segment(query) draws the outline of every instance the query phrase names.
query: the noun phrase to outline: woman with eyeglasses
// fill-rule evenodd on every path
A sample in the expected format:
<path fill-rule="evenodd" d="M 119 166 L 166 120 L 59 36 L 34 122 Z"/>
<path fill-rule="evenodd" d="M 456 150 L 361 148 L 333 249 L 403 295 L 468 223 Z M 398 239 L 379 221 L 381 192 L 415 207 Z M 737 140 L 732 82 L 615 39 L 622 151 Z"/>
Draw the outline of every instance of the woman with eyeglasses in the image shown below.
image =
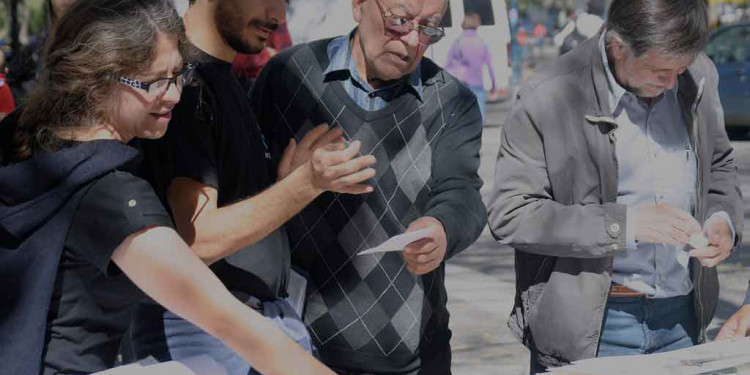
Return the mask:
<path fill-rule="evenodd" d="M 181 20 L 166 0 L 89 0 L 76 3 L 61 21 L 54 36 L 48 42 L 41 79 L 9 136 L 0 140 L 0 286 L 0 359 L 3 374 L 18 375 L 49 374 L 87 374 L 113 367 L 123 334 L 130 323 L 130 309 L 146 295 L 225 342 L 265 374 L 333 374 L 257 313 L 235 299 L 174 231 L 171 219 L 149 185 L 128 171 L 137 161 L 137 151 L 125 144 L 134 138 L 157 138 L 163 135 L 190 72 L 183 63 L 179 48 L 185 34 Z"/>

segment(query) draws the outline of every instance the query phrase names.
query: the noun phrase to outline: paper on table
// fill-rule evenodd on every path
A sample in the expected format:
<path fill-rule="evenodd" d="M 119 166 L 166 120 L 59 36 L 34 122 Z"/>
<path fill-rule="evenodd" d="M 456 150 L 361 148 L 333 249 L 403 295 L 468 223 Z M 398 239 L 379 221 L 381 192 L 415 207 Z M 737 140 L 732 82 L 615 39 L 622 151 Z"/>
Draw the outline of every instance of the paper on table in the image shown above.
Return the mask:
<path fill-rule="evenodd" d="M 194 357 L 161 363 L 159 363 L 152 358 L 149 358 L 138 363 L 119 367 L 94 374 L 92 375 L 162 375 L 166 374 L 173 375 L 227 375 L 226 369 L 209 356 L 205 355 L 201 355 Z"/>
<path fill-rule="evenodd" d="M 552 375 L 659 375 L 738 374 L 749 375 L 750 369 L 750 338 L 728 341 L 719 341 L 670 352 L 635 356 L 613 357 L 590 359 L 576 362 L 571 365 L 549 370 Z"/>
<path fill-rule="evenodd" d="M 433 230 L 432 228 L 426 228 L 420 230 L 395 236 L 386 241 L 377 247 L 359 252 L 357 255 L 363 255 L 384 252 L 402 251 L 409 244 L 429 236 Z"/>

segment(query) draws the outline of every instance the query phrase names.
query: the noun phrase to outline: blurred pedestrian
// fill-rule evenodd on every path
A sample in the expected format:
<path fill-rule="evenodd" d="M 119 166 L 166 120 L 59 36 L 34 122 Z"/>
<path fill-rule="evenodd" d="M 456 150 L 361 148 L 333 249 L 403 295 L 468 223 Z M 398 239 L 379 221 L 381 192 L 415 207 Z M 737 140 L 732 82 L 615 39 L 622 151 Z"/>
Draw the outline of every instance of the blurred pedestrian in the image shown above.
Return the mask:
<path fill-rule="evenodd" d="M 483 119 L 486 123 L 486 108 L 487 94 L 484 87 L 483 74 L 485 65 L 488 69 L 492 84 L 490 92 L 494 95 L 497 91 L 495 75 L 491 59 L 491 54 L 487 45 L 476 32 L 481 24 L 481 16 L 477 13 L 467 13 L 462 24 L 463 32 L 451 47 L 447 60 L 445 69 L 468 87 L 476 96 Z"/>
<path fill-rule="evenodd" d="M 529 51 L 528 50 L 528 38 L 529 38 L 527 30 L 523 26 L 519 26 L 517 33 L 517 44 L 521 47 L 522 51 L 521 56 L 523 62 L 528 58 Z"/>
<path fill-rule="evenodd" d="M 548 31 L 545 25 L 541 23 L 537 23 L 532 30 L 532 34 L 535 44 L 533 48 L 533 53 L 534 65 L 538 64 L 542 57 L 544 47 Z"/>

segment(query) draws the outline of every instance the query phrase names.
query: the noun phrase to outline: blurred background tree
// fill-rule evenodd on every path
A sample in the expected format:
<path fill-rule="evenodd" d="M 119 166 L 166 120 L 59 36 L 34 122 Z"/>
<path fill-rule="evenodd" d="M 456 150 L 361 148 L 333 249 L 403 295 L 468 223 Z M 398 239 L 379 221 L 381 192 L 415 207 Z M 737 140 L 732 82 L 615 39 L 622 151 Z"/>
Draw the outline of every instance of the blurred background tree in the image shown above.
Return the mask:
<path fill-rule="evenodd" d="M 17 12 L 16 12 L 19 28 L 19 40 L 21 44 L 26 44 L 30 39 L 44 33 L 46 27 L 45 12 L 45 0 L 0 0 L 0 44 L 7 45 L 10 43 L 10 31 L 11 17 L 10 10 L 12 1 L 17 2 Z"/>

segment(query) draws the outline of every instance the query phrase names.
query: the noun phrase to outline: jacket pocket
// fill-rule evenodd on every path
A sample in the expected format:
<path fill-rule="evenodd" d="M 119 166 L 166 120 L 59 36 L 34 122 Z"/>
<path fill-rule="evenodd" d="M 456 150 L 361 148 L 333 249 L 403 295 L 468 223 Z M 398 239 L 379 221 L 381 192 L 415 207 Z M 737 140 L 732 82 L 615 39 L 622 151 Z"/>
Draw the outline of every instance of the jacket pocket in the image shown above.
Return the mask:
<path fill-rule="evenodd" d="M 595 357 L 601 327 L 597 322 L 601 321 L 606 303 L 606 297 L 611 281 L 607 268 L 608 258 L 592 259 L 558 258 L 546 283 L 532 305 L 528 314 L 528 323 L 536 346 L 541 354 L 566 362 Z"/>
<path fill-rule="evenodd" d="M 558 258 L 527 253 L 516 250 L 516 271 L 517 289 L 519 296 L 524 318 L 521 324 L 525 329 L 528 329 L 528 323 L 533 314 L 534 308 L 538 301 L 551 275 Z"/>

